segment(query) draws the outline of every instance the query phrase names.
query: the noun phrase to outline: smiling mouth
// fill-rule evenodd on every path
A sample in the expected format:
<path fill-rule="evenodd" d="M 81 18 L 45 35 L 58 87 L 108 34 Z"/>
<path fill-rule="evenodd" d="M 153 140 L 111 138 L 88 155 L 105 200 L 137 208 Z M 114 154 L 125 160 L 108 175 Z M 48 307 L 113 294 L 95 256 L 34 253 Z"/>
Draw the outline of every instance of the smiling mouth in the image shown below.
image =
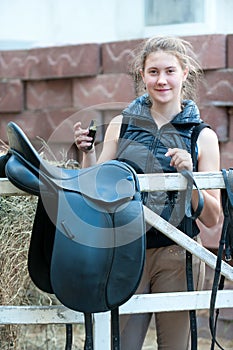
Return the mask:
<path fill-rule="evenodd" d="M 166 92 L 172 90 L 170 89 L 156 89 L 156 91 L 161 92 Z"/>

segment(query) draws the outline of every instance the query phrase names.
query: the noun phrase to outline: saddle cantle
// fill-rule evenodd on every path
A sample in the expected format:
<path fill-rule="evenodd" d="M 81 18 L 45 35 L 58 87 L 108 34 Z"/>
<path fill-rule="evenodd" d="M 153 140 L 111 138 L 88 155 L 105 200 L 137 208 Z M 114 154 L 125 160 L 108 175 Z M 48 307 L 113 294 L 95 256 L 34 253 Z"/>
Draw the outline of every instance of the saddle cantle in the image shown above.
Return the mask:
<path fill-rule="evenodd" d="M 119 161 L 113 160 L 85 169 L 69 169 L 59 168 L 44 161 L 33 147 L 24 133 L 15 123 L 10 122 L 7 130 L 10 149 L 10 156 L 6 164 L 5 171 L 8 178 L 15 186 L 29 193 L 39 197 L 29 250 L 28 263 L 29 274 L 37 287 L 46 292 L 55 294 L 62 304 L 74 310 L 86 313 L 101 312 L 114 309 L 129 299 L 134 293 L 139 283 L 143 269 L 145 253 L 145 226 L 139 184 L 135 171 L 127 164 Z"/>

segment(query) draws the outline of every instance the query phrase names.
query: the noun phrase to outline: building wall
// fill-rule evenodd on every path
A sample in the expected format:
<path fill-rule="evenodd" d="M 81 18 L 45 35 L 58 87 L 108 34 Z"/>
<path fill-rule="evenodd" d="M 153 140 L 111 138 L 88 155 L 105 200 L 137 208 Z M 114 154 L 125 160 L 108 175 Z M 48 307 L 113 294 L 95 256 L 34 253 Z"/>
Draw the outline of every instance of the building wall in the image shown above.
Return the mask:
<path fill-rule="evenodd" d="M 233 4 L 232 0 L 203 0 L 199 1 L 193 0 L 166 1 L 166 6 L 160 5 L 160 18 L 165 20 L 169 18 L 169 14 L 173 13 L 177 14 L 177 21 L 168 25 L 156 25 L 156 19 L 154 25 L 147 25 L 146 4 L 148 0 L 126 0 L 122 1 L 116 0 L 97 0 L 57 0 L 12 0 L 10 1 L 0 1 L 0 21 L 1 25 L 0 38 L 0 49 L 26 49 L 38 47 L 87 43 L 99 43 L 126 40 L 130 40 L 148 37 L 156 34 L 181 35 L 197 35 L 218 33 L 224 34 L 233 33 L 233 27 L 232 15 L 233 11 Z M 188 5 L 190 1 L 197 10 L 201 2 L 204 7 L 204 13 L 197 23 L 189 23 L 188 18 L 179 19 L 179 6 L 185 8 L 187 12 L 192 11 L 193 7 Z M 154 0 L 155 6 L 160 2 Z"/>
<path fill-rule="evenodd" d="M 10 3 L 6 1 L 0 1 L 0 21 L 1 25 L 0 38 L 0 48 L 10 49 L 39 47 L 61 45 L 88 43 L 100 43 L 104 42 L 139 38 L 143 37 L 144 21 L 144 0 L 126 0 L 122 1 L 114 0 L 98 0 L 98 3 L 94 0 L 11 0 Z M 129 21 L 128 14 L 132 12 L 133 14 Z"/>
<path fill-rule="evenodd" d="M 0 51 L 0 139 L 7 143 L 6 129 L 8 121 L 14 121 L 22 128 L 35 145 L 37 147 L 41 146 L 41 141 L 38 137 L 46 141 L 49 147 L 57 158 L 64 157 L 76 158 L 77 153 L 73 143 L 73 124 L 80 119 L 87 128 L 91 119 L 96 118 L 99 125 L 97 141 L 100 150 L 105 128 L 113 116 L 117 115 L 135 96 L 135 88 L 128 74 L 127 62 L 132 50 L 141 40 L 137 40 L 121 41 L 98 44 L 83 44 L 70 46 L 11 51 Z M 185 37 L 192 43 L 205 72 L 205 81 L 200 88 L 200 107 L 202 118 L 211 125 L 218 135 L 221 153 L 221 167 L 228 168 L 233 166 L 233 47 L 233 35 L 217 34 Z M 204 231 L 203 238 L 204 244 L 210 248 L 216 248 L 218 244 L 221 223 L 213 229 Z"/>

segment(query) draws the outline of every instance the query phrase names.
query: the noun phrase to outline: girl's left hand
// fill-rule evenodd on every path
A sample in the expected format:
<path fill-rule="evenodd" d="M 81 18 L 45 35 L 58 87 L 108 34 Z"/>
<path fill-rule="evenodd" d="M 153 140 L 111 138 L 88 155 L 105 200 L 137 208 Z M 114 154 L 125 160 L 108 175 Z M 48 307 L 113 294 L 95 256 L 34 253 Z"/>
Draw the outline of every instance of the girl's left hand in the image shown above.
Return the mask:
<path fill-rule="evenodd" d="M 191 155 L 185 150 L 177 148 L 169 148 L 165 156 L 170 157 L 171 157 L 170 166 L 176 167 L 177 171 L 185 170 L 184 169 L 192 171 L 193 169 L 193 165 Z"/>

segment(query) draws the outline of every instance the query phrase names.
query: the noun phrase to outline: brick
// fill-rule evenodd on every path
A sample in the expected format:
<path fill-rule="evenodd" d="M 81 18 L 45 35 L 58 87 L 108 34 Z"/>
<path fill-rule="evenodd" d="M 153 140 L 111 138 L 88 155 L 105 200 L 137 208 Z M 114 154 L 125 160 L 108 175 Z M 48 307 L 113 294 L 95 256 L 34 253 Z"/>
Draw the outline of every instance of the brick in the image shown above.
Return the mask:
<path fill-rule="evenodd" d="M 25 111 L 19 114 L 5 114 L 0 115 L 0 138 L 5 141 L 7 140 L 6 133 L 7 124 L 12 121 L 19 125 L 29 138 L 34 141 L 38 139 L 38 137 L 49 143 L 57 143 L 62 142 L 69 143 L 73 143 L 73 126 L 77 121 L 81 121 L 83 127 L 87 127 L 90 123 L 91 119 L 97 119 L 98 126 L 102 124 L 101 112 L 95 110 L 91 110 L 83 112 L 73 108 L 66 108 L 62 109 L 54 109 L 31 111 Z"/>
<path fill-rule="evenodd" d="M 21 114 L 17 113 L 1 113 L 0 111 L 0 145 L 2 141 L 3 142 L 7 144 L 8 144 L 7 131 L 7 124 L 11 121 L 16 122 L 17 124 L 18 116 Z"/>
<path fill-rule="evenodd" d="M 124 41 L 108 43 L 102 44 L 102 58 L 103 74 L 110 73 L 128 73 L 129 70 L 128 63 L 134 56 L 133 50 L 138 46 L 138 44 L 142 42 L 142 40 L 132 40 L 128 41 Z"/>
<path fill-rule="evenodd" d="M 19 80 L 3 80 L 1 81 L 0 82 L 0 112 L 18 112 L 22 110 L 23 106 L 23 89 L 22 82 Z"/>
<path fill-rule="evenodd" d="M 226 67 L 226 35 L 222 34 L 216 34 L 212 35 L 208 35 L 186 36 L 182 37 L 191 43 L 193 47 L 194 52 L 203 69 L 218 69 Z"/>
<path fill-rule="evenodd" d="M 233 88 L 233 69 L 220 69 L 222 70 L 210 71 L 205 71 L 205 79 L 204 83 L 200 86 L 200 95 L 202 98 L 202 103 L 208 104 L 212 104 L 216 103 L 224 105 L 232 104 Z"/>
<path fill-rule="evenodd" d="M 0 77 L 9 78 L 20 78 L 28 80 L 34 79 L 67 77 L 88 76 L 92 76 L 98 74 L 100 70 L 100 46 L 97 44 L 82 44 L 84 45 L 79 45 L 59 47 L 55 47 L 41 48 L 29 50 L 5 51 L 0 52 Z"/>
<path fill-rule="evenodd" d="M 227 169 L 231 167 L 233 167 L 233 151 L 232 153 L 233 147 L 233 142 L 232 140 L 225 143 L 220 143 L 221 162 L 221 168 L 225 168 Z"/>
<path fill-rule="evenodd" d="M 73 126 L 78 121 L 82 121 L 82 127 L 87 127 L 90 123 L 91 119 L 96 119 L 98 128 L 96 138 L 96 143 L 98 144 L 103 141 L 102 118 L 102 114 L 100 111 L 92 110 L 85 111 L 85 112 L 70 108 L 68 109 L 26 111 L 20 114 L 15 115 L 11 114 L 0 116 L 0 140 L 7 142 L 7 137 L 6 132 L 8 123 L 12 121 L 19 125 L 29 138 L 34 147 L 48 159 L 53 161 L 60 162 L 65 160 L 82 158 L 74 144 L 74 137 Z M 97 146 L 97 156 L 100 152 L 100 147 Z"/>
<path fill-rule="evenodd" d="M 83 107 L 98 105 L 108 103 L 106 104 L 112 103 L 127 102 L 132 100 L 135 96 L 133 83 L 131 79 L 128 75 L 124 74 L 107 74 L 101 75 L 93 78 L 74 79 L 74 89 L 73 87 L 74 95 L 74 106 L 80 108 L 85 108 Z"/>
<path fill-rule="evenodd" d="M 32 57 L 30 60 L 27 56 L 28 54 L 26 50 L 17 50 L 15 51 L 0 51 L 0 79 L 3 78 L 22 78 L 26 76 L 26 72 L 31 69 L 30 68 L 30 67 L 38 63 L 38 59 L 36 57 Z"/>
<path fill-rule="evenodd" d="M 190 42 L 193 46 L 196 57 L 201 64 L 202 68 L 207 69 L 226 68 L 226 36 L 222 34 L 217 34 L 215 35 L 209 35 L 189 36 L 181 37 Z M 142 40 L 137 40 L 114 42 L 102 44 L 102 51 L 103 73 L 124 73 L 128 72 L 128 64 L 130 60 L 134 57 L 134 51 L 137 47 L 142 41 Z"/>
<path fill-rule="evenodd" d="M 229 34 L 231 35 L 228 35 L 227 40 L 227 67 L 229 68 L 233 68 L 233 34 Z"/>
<path fill-rule="evenodd" d="M 32 144 L 41 155 L 47 159 L 56 162 L 70 159 L 71 155 L 70 149 L 73 149 L 73 134 L 71 131 L 74 124 L 65 123 L 66 118 L 73 114 L 71 110 L 62 111 L 58 110 L 53 112 L 49 111 L 39 111 L 33 112 L 27 111 L 20 114 L 10 114 L 0 115 L 0 140 L 1 140 L 8 144 L 7 133 L 7 124 L 11 121 L 15 122 L 26 134 Z M 59 139 L 56 143 L 53 137 L 53 131 L 56 135 L 56 126 L 60 131 Z M 77 149 L 72 152 L 72 158 L 77 159 Z M 61 125 L 63 121 L 64 125 L 59 128 L 59 122 Z M 66 128 L 68 124 L 70 128 Z M 49 140 L 51 136 L 52 141 Z"/>
<path fill-rule="evenodd" d="M 229 132 L 229 139 L 232 140 L 233 140 L 233 107 L 231 108 L 229 108 L 229 114 L 228 112 L 229 116 L 229 128 L 228 126 Z"/>
<path fill-rule="evenodd" d="M 57 108 L 70 107 L 72 106 L 72 79 L 60 79 L 58 80 L 50 80 L 32 81 L 28 81 L 26 85 L 26 108 L 29 109 Z"/>
<path fill-rule="evenodd" d="M 220 142 L 226 142 L 228 139 L 228 113 L 227 108 L 216 107 L 214 106 L 207 106 L 209 107 L 200 108 L 201 118 L 207 123 L 211 126 L 211 127 L 216 133 Z"/>

